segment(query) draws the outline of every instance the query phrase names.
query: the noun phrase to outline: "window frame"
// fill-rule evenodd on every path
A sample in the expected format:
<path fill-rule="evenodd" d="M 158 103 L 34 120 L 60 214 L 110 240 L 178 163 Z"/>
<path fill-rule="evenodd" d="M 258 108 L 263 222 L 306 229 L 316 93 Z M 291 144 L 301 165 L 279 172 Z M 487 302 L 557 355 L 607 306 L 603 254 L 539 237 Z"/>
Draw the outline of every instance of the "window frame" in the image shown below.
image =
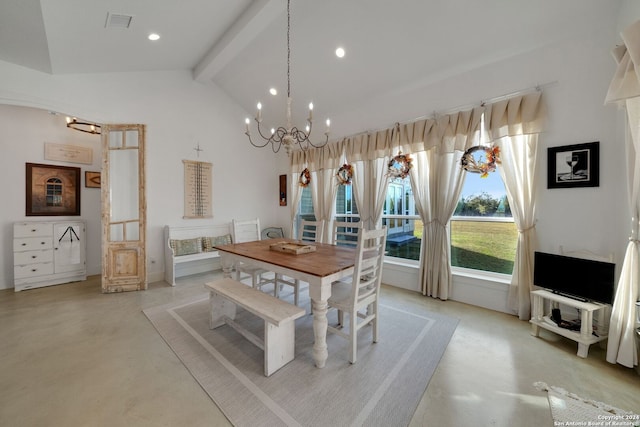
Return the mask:
<path fill-rule="evenodd" d="M 452 265 L 451 254 L 452 256 L 451 239 L 451 221 L 496 222 L 515 223 L 513 216 L 509 217 L 477 216 L 452 216 L 447 225 L 447 233 L 449 241 L 449 263 L 452 273 L 452 274 L 489 279 L 496 281 L 510 281 L 512 277 L 512 274 L 499 273 L 485 270 L 480 270 L 457 266 Z"/>

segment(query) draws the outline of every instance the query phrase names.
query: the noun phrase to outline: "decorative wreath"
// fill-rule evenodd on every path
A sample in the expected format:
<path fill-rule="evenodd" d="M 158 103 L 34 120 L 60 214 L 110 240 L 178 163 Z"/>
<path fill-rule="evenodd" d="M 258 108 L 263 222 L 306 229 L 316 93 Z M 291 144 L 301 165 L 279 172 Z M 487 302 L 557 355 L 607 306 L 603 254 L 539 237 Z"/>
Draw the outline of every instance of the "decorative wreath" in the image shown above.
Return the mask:
<path fill-rule="evenodd" d="M 339 185 L 349 185 L 352 183 L 353 171 L 353 166 L 349 164 L 345 163 L 342 167 L 341 166 L 336 174 Z"/>
<path fill-rule="evenodd" d="M 311 176 L 309 171 L 307 167 L 300 173 L 299 180 L 299 184 L 302 188 L 306 187 L 310 184 L 311 180 Z"/>
<path fill-rule="evenodd" d="M 412 166 L 412 160 L 409 154 L 405 155 L 400 152 L 396 156 L 391 159 L 388 164 L 388 175 L 392 178 L 398 178 L 403 179 L 407 177 Z"/>
<path fill-rule="evenodd" d="M 468 172 L 480 173 L 482 178 L 488 177 L 489 172 L 494 172 L 496 169 L 496 164 L 500 164 L 501 162 L 499 158 L 500 150 L 497 146 L 492 147 L 476 146 L 466 150 L 461 159 L 461 167 Z M 473 156 L 478 151 L 482 151 L 478 157 Z"/>

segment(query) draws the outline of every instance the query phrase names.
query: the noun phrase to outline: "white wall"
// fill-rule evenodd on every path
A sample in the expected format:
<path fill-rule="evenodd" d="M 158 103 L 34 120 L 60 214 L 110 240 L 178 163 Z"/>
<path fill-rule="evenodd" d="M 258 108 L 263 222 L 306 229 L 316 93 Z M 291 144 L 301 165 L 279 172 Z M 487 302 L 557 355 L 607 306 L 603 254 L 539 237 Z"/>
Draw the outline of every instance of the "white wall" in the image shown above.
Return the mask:
<path fill-rule="evenodd" d="M 187 72 L 131 73 L 96 75 L 52 76 L 0 61 L 0 104 L 14 104 L 0 109 L 0 177 L 5 184 L 3 192 L 5 203 L 0 204 L 0 270 L 2 274 L 0 288 L 12 288 L 12 222 L 27 219 L 24 208 L 25 162 L 43 163 L 43 141 L 88 144 L 94 148 L 94 171 L 100 162 L 98 137 L 82 139 L 84 134 L 66 129 L 63 116 L 54 116 L 15 106 L 31 105 L 103 123 L 142 123 L 147 125 L 147 187 L 149 279 L 161 281 L 164 268 L 162 235 L 164 225 L 219 223 L 229 222 L 233 218 L 248 218 L 259 217 L 263 225 L 288 227 L 289 208 L 278 206 L 278 175 L 287 172 L 286 160 L 280 159 L 268 149 L 260 150 L 251 147 L 243 134 L 245 113 L 222 92 L 212 85 L 205 86 L 193 81 Z M 199 143 L 204 150 L 198 159 L 213 163 L 213 220 L 183 220 L 183 159 L 196 160 L 195 146 Z M 89 274 L 100 274 L 100 243 L 99 190 L 82 188 L 82 218 L 91 223 L 87 247 Z"/>

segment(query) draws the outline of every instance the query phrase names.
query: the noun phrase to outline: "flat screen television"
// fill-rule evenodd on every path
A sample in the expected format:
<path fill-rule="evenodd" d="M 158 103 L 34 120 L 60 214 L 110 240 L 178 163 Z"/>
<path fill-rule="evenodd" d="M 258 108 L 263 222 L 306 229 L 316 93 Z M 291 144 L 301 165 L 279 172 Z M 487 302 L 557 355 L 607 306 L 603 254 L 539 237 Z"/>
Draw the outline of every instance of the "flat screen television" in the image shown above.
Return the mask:
<path fill-rule="evenodd" d="M 592 301 L 609 304 L 613 303 L 615 263 L 598 261 L 540 252 L 534 252 L 534 285 L 544 288 L 556 293 L 585 301 Z"/>

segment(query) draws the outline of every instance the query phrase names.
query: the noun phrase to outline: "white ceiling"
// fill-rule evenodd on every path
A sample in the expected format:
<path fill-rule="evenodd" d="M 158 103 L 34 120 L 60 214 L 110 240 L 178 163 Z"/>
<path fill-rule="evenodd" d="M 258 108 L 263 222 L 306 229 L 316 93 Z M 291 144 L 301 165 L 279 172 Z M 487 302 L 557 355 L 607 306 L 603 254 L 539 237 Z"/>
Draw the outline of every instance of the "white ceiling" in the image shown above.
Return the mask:
<path fill-rule="evenodd" d="M 323 120 L 360 107 L 373 96 L 381 96 L 439 76 L 466 71 L 477 66 L 592 31 L 600 15 L 619 9 L 620 1 L 614 0 L 291 0 L 291 90 L 300 121 L 309 101 L 315 102 L 314 118 Z M 265 121 L 281 122 L 284 116 L 286 92 L 286 0 L 17 0 L 0 2 L 0 59 L 51 74 L 95 73 L 167 70 L 190 70 L 195 80 L 205 83 L 214 82 L 246 109 L 253 112 L 258 99 L 265 105 Z M 108 14 L 133 15 L 129 29 L 106 26 Z M 339 60 L 333 52 L 338 45 L 345 47 L 346 57 Z M 156 43 L 146 39 L 152 31 L 162 36 Z M 267 93 L 273 85 L 281 92 L 276 98 Z"/>

